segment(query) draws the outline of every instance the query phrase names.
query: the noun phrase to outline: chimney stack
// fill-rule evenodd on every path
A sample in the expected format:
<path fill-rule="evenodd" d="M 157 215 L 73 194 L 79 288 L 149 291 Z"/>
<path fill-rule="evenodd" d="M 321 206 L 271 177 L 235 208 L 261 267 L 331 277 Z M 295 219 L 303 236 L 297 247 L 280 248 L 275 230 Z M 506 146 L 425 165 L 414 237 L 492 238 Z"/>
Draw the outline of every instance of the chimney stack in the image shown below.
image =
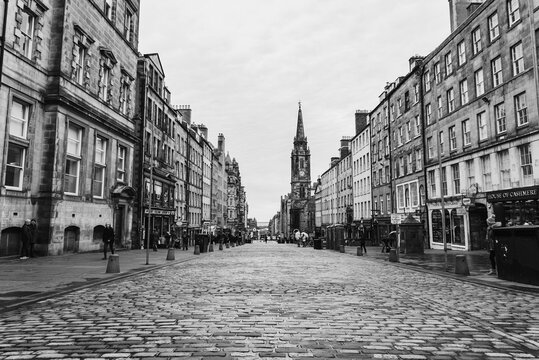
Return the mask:
<path fill-rule="evenodd" d="M 485 0 L 449 0 L 450 14 L 450 25 L 451 33 L 455 31 Z"/>
<path fill-rule="evenodd" d="M 198 127 L 199 131 L 201 135 L 204 139 L 208 140 L 208 128 L 203 124 L 199 124 Z"/>
<path fill-rule="evenodd" d="M 222 153 L 224 153 L 225 149 L 225 138 L 223 134 L 221 133 L 219 133 L 218 138 L 218 150 Z"/>
<path fill-rule="evenodd" d="M 356 110 L 355 117 L 355 125 L 356 135 L 360 133 L 366 128 L 368 124 L 367 120 L 369 113 L 369 111 L 365 110 Z"/>

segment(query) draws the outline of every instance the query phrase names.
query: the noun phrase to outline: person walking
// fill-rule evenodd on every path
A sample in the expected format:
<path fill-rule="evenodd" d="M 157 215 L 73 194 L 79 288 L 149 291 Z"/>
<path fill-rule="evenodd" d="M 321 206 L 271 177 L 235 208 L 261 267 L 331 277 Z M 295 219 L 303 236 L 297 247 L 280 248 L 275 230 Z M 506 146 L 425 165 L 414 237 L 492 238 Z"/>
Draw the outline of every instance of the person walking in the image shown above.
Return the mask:
<path fill-rule="evenodd" d="M 31 220 L 31 237 L 29 245 L 29 255 L 30 257 L 34 257 L 34 246 L 37 241 L 37 234 L 38 236 L 37 227 L 37 221 L 35 218 Z"/>
<path fill-rule="evenodd" d="M 489 257 L 491 265 L 491 270 L 486 275 L 497 275 L 496 264 L 496 256 L 495 249 L 496 241 L 494 235 L 494 228 L 502 224 L 496 221 L 495 216 L 493 213 L 487 220 L 487 237 L 489 252 Z"/>
<path fill-rule="evenodd" d="M 159 236 L 156 228 L 150 235 L 150 241 L 154 252 L 157 252 L 158 250 L 158 244 Z"/>
<path fill-rule="evenodd" d="M 185 230 L 183 231 L 182 240 L 182 250 L 188 250 L 189 238 L 187 230 Z"/>
<path fill-rule="evenodd" d="M 103 232 L 103 241 L 104 245 L 103 250 L 104 252 L 104 256 L 103 260 L 107 260 L 107 250 L 110 246 L 110 250 L 111 254 L 114 254 L 114 244 L 115 236 L 114 231 L 110 224 L 106 222 Z"/>
<path fill-rule="evenodd" d="M 365 237 L 362 231 L 361 233 L 360 231 L 359 236 L 360 248 L 361 248 L 364 254 L 366 254 L 367 253 Z"/>
<path fill-rule="evenodd" d="M 29 246 L 32 236 L 32 231 L 31 220 L 26 218 L 25 222 L 22 227 L 22 235 L 21 240 L 20 259 L 24 260 L 28 259 L 29 253 Z"/>

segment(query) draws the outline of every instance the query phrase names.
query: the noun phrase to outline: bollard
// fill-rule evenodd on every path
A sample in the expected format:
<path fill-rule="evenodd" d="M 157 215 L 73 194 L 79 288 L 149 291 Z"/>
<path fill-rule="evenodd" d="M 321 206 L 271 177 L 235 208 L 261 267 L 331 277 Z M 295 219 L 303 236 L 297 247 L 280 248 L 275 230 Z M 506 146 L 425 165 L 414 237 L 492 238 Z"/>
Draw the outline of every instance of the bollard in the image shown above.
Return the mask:
<path fill-rule="evenodd" d="M 108 259 L 107 267 L 106 269 L 106 273 L 120 273 L 119 255 L 117 254 L 111 254 Z"/>
<path fill-rule="evenodd" d="M 200 255 L 200 247 L 199 245 L 195 245 L 194 255 Z"/>
<path fill-rule="evenodd" d="M 175 253 L 174 248 L 169 248 L 167 252 L 167 256 L 166 259 L 167 261 L 171 260 L 175 260 Z"/>
<path fill-rule="evenodd" d="M 230 248 L 230 244 L 228 243 L 226 243 L 226 248 Z"/>
<path fill-rule="evenodd" d="M 345 253 L 345 246 L 344 245 L 340 245 L 339 249 L 340 253 Z"/>
<path fill-rule="evenodd" d="M 235 247 L 236 246 L 234 242 L 232 243 L 232 247 Z"/>
<path fill-rule="evenodd" d="M 213 243 L 210 243 L 209 246 L 208 252 L 214 252 Z"/>
<path fill-rule="evenodd" d="M 399 262 L 397 254 L 397 250 L 395 249 L 390 249 L 389 256 L 389 261 L 392 262 Z"/>
<path fill-rule="evenodd" d="M 467 262 L 466 255 L 456 255 L 455 260 L 455 274 L 466 275 L 464 276 L 469 276 L 470 274 Z"/>
<path fill-rule="evenodd" d="M 219 245 L 219 250 L 223 251 L 221 250 L 223 250 L 223 245 L 221 242 Z"/>
<path fill-rule="evenodd" d="M 357 247 L 357 256 L 363 256 L 363 250 L 361 246 L 359 247 Z"/>

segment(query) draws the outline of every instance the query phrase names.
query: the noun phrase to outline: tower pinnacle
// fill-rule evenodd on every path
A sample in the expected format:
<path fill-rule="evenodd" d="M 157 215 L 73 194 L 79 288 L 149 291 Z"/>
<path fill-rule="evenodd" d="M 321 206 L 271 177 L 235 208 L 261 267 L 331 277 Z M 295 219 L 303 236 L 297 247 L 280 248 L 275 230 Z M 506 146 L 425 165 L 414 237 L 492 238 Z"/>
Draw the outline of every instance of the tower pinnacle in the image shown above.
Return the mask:
<path fill-rule="evenodd" d="M 295 143 L 297 141 L 306 141 L 304 130 L 303 120 L 302 116 L 301 101 L 297 103 L 299 107 L 298 112 L 297 126 L 296 135 L 294 139 Z"/>

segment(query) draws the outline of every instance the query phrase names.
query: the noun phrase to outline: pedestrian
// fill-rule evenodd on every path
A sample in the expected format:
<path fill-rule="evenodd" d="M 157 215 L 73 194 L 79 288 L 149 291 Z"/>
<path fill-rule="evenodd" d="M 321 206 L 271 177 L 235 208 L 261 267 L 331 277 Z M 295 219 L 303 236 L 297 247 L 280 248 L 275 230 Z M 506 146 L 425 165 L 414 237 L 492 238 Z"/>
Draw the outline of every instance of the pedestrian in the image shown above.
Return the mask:
<path fill-rule="evenodd" d="M 165 242 L 166 249 L 167 248 L 172 248 L 171 243 L 171 235 L 169 231 L 167 231 L 164 236 Z"/>
<path fill-rule="evenodd" d="M 494 234 L 494 228 L 501 225 L 501 223 L 497 222 L 493 213 L 487 220 L 487 237 L 489 252 L 489 257 L 491 265 L 491 270 L 486 275 L 496 275 L 496 259 L 495 248 L 496 242 Z"/>
<path fill-rule="evenodd" d="M 110 248 L 111 255 L 112 254 L 114 254 L 114 244 L 115 236 L 113 228 L 112 228 L 110 223 L 106 223 L 103 232 L 103 241 L 104 245 L 103 249 L 104 253 L 104 257 L 103 260 L 107 260 L 107 249 Z"/>
<path fill-rule="evenodd" d="M 362 232 L 359 233 L 360 240 L 359 238 L 360 243 L 360 247 L 365 254 L 367 253 L 366 244 L 365 238 Z"/>
<path fill-rule="evenodd" d="M 28 259 L 29 251 L 29 246 L 32 236 L 32 231 L 31 220 L 26 218 L 25 222 L 22 227 L 22 235 L 21 240 L 20 259 L 24 260 Z"/>
<path fill-rule="evenodd" d="M 187 252 L 188 248 L 189 240 L 189 236 L 187 230 L 185 230 L 183 231 L 182 240 L 182 250 L 186 250 Z"/>
<path fill-rule="evenodd" d="M 37 221 L 35 218 L 31 220 L 31 228 L 32 234 L 31 232 L 31 237 L 29 245 L 29 255 L 30 257 L 34 257 L 34 246 L 37 241 L 37 234 L 38 236 L 37 227 Z"/>
<path fill-rule="evenodd" d="M 154 252 L 157 252 L 157 246 L 159 239 L 159 237 L 157 229 L 153 229 L 155 230 L 150 234 L 150 239 L 151 245 L 153 249 Z"/>

